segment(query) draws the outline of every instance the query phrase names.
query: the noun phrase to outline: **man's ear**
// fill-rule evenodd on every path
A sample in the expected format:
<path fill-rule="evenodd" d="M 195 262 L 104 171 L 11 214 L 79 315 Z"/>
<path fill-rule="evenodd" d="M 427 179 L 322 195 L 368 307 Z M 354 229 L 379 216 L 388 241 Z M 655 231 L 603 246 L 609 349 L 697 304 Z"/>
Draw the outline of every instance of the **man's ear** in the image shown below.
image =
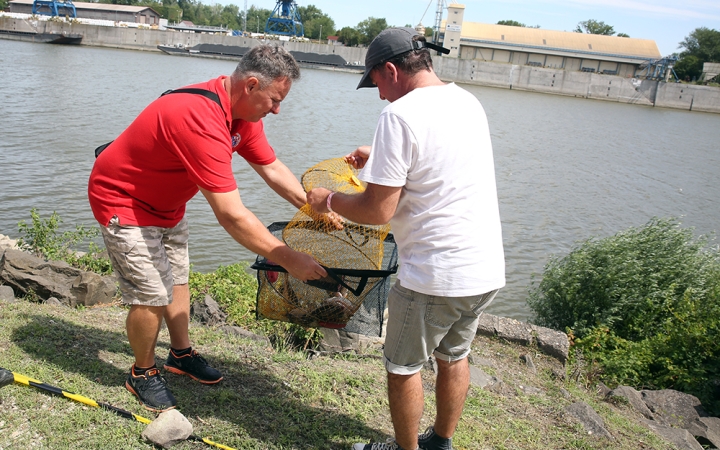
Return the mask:
<path fill-rule="evenodd" d="M 259 89 L 259 82 L 258 78 L 252 76 L 247 78 L 245 85 L 245 89 L 248 94 L 254 90 Z"/>
<path fill-rule="evenodd" d="M 392 82 L 397 82 L 398 80 L 398 69 L 394 64 L 390 62 L 386 62 L 385 64 L 385 68 L 387 72 L 389 77 L 394 81 Z"/>

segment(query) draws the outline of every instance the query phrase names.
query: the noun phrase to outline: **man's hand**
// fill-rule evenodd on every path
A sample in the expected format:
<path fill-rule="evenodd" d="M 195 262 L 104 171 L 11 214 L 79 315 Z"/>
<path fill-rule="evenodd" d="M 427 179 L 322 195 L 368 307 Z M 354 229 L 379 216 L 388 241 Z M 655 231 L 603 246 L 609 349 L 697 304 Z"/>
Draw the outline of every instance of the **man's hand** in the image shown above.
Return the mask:
<path fill-rule="evenodd" d="M 315 211 L 321 214 L 330 212 L 327 206 L 327 198 L 331 191 L 324 188 L 316 188 L 311 190 L 307 194 L 307 202 L 313 209 Z"/>
<path fill-rule="evenodd" d="M 329 212 L 329 213 L 322 215 L 322 219 L 328 222 L 334 226 L 338 230 L 342 230 L 344 227 L 344 223 L 345 221 L 343 217 L 338 214 L 334 212 Z"/>
<path fill-rule="evenodd" d="M 279 264 L 286 269 L 290 275 L 302 281 L 315 280 L 329 276 L 328 275 L 324 268 L 317 263 L 314 258 L 307 254 L 300 252 L 293 251 L 293 254 L 282 263 Z"/>
<path fill-rule="evenodd" d="M 369 157 L 371 150 L 371 146 L 361 146 L 349 154 L 344 157 L 345 161 L 349 163 L 353 167 L 357 169 L 362 169 L 365 165 Z"/>

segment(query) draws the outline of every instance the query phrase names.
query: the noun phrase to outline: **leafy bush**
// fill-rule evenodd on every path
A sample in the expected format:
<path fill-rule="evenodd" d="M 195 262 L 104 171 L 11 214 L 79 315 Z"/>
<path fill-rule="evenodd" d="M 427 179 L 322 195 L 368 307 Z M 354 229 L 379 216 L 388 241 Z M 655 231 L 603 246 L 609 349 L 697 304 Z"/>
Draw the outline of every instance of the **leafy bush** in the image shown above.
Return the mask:
<path fill-rule="evenodd" d="M 49 219 L 42 219 L 34 207 L 31 211 L 32 225 L 22 221 L 18 224 L 19 231 L 22 236 L 18 241 L 18 246 L 22 249 L 42 258 L 53 260 L 62 260 L 74 267 L 103 274 L 109 274 L 113 272 L 109 258 L 101 256 L 101 249 L 92 241 L 87 245 L 88 251 L 83 253 L 77 252 L 74 248 L 79 245 L 84 245 L 87 240 L 91 240 L 99 235 L 99 230 L 95 228 L 88 229 L 81 225 L 77 225 L 75 230 L 59 233 L 59 228 L 62 221 L 57 213 L 53 212 Z"/>
<path fill-rule="evenodd" d="M 322 337 L 321 332 L 313 328 L 307 329 L 297 325 L 283 322 L 256 319 L 256 302 L 257 282 L 255 278 L 246 271 L 247 263 L 224 266 L 220 266 L 215 272 L 207 274 L 191 271 L 189 281 L 190 291 L 192 302 L 202 299 L 207 293 L 216 301 L 229 316 L 228 321 L 242 327 L 260 332 L 269 337 L 274 347 L 280 350 L 290 348 L 306 348 L 315 346 Z"/>
<path fill-rule="evenodd" d="M 546 266 L 542 281 L 530 294 L 528 302 L 536 316 L 536 323 L 569 332 L 578 353 L 601 368 L 600 378 L 611 386 L 621 384 L 658 389 L 670 388 L 696 395 L 711 412 L 720 413 L 717 385 L 720 381 L 720 261 L 717 247 L 710 248 L 706 237 L 694 238 L 692 229 L 680 229 L 678 219 L 653 219 L 642 228 L 632 228 L 605 239 L 585 241 L 563 258 L 552 258 Z"/>
<path fill-rule="evenodd" d="M 564 257 L 552 257 L 545 267 L 542 281 L 530 293 L 528 304 L 535 314 L 537 324 L 560 330 L 571 328 L 576 336 L 583 337 L 592 329 L 601 325 L 606 326 L 621 338 L 636 341 L 649 337 L 666 320 L 678 301 L 691 289 L 696 302 L 706 301 L 709 293 L 717 287 L 718 249 L 707 249 L 707 237 L 693 238 L 693 229 L 681 229 L 677 219 L 654 219 L 643 227 L 629 229 L 607 238 L 587 240 Z"/>

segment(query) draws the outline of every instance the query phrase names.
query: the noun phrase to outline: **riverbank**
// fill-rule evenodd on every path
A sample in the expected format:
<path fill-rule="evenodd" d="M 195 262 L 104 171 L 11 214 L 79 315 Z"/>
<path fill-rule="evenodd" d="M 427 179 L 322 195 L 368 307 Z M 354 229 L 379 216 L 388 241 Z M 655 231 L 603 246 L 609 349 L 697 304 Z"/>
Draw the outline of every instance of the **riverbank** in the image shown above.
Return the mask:
<path fill-rule="evenodd" d="M 720 88 L 673 83 L 583 72 L 575 72 L 521 65 L 495 63 L 476 60 L 464 60 L 446 57 L 434 57 L 434 68 L 442 80 L 460 83 L 616 102 L 700 112 L 720 113 Z M 83 34 L 82 45 L 158 52 L 157 45 L 191 47 L 201 44 L 210 44 L 246 47 L 258 45 L 261 41 L 247 37 L 212 34 L 188 33 L 140 28 L 98 26 L 58 21 L 36 21 L 0 16 L 0 30 L 33 31 L 48 33 Z M 342 56 L 349 64 L 363 65 L 366 49 L 305 42 L 275 41 L 290 51 Z M 330 69 L 316 64 L 315 69 Z"/>

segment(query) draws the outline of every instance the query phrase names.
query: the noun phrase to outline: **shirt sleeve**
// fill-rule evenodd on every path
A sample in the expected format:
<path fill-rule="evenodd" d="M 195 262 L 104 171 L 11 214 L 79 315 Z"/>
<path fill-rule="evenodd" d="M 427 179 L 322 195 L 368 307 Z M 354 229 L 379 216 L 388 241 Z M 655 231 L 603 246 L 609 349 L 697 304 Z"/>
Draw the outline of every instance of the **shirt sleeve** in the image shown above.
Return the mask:
<path fill-rule="evenodd" d="M 270 145 L 265 134 L 262 121 L 254 122 L 249 122 L 241 120 L 236 120 L 233 124 L 231 133 L 233 150 L 250 163 L 261 165 L 267 165 L 273 162 L 277 159 L 274 151 Z"/>
<path fill-rule="evenodd" d="M 394 187 L 401 187 L 405 185 L 408 174 L 416 157 L 417 147 L 417 142 L 407 124 L 395 114 L 384 112 L 380 117 L 374 138 L 371 152 L 368 160 L 360 175 L 360 180 L 379 185 Z"/>

